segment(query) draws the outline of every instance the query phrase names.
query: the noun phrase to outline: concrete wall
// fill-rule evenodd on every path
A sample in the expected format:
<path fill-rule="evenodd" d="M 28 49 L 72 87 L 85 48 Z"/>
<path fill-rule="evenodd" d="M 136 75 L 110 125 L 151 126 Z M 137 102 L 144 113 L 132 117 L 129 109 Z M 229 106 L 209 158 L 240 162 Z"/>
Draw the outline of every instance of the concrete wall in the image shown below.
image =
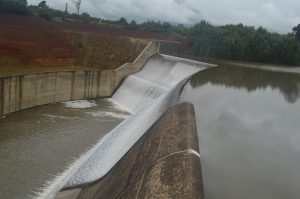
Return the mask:
<path fill-rule="evenodd" d="M 86 99 L 90 99 L 98 97 L 107 97 L 111 96 L 122 80 L 130 74 L 139 71 L 149 58 L 158 52 L 158 44 L 154 42 L 150 42 L 149 44 L 133 63 L 127 63 L 115 70 L 95 71 L 77 71 L 55 72 L 50 72 L 20 75 L 5 77 L 0 78 L 0 116 L 17 111 L 36 106 L 52 103 L 73 100 Z"/>
<path fill-rule="evenodd" d="M 146 133 L 130 150 L 105 177 L 96 182 L 82 187 L 81 191 L 76 199 L 116 198 L 196 198 L 203 199 L 204 195 L 197 132 L 193 105 L 189 103 L 181 103 L 170 108 Z"/>
<path fill-rule="evenodd" d="M 45 104 L 63 101 L 94 98 L 101 95 L 100 88 L 99 90 L 101 72 L 95 71 L 80 71 L 74 72 L 63 72 L 41 73 L 26 75 L 21 75 L 2 78 L 0 80 L 0 114 L 1 116 L 6 114 L 32 107 Z"/>
<path fill-rule="evenodd" d="M 142 68 L 149 58 L 158 53 L 159 51 L 159 43 L 154 42 L 150 42 L 149 44 L 143 51 L 136 59 L 133 63 L 126 63 L 117 69 L 115 70 L 109 70 L 105 71 L 103 79 L 108 78 L 113 79 L 113 80 L 109 82 L 113 82 L 114 84 L 107 85 L 106 90 L 106 96 L 111 96 L 115 90 L 120 84 L 122 80 L 130 74 L 137 72 Z"/>

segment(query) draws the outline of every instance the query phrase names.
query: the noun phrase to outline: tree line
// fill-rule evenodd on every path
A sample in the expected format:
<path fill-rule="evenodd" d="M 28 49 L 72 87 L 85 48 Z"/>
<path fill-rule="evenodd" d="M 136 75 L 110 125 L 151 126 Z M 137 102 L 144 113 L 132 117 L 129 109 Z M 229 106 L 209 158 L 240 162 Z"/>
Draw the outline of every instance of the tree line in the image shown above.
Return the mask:
<path fill-rule="evenodd" d="M 204 56 L 244 61 L 265 62 L 277 64 L 284 64 L 295 65 L 300 64 L 300 37 L 298 40 L 296 36 L 300 33 L 294 29 L 294 33 L 290 33 L 285 35 L 269 32 L 265 29 L 261 27 L 257 28 L 240 24 L 236 25 L 214 26 L 205 21 L 200 22 L 189 29 L 188 38 L 193 49 L 193 53 L 198 56 Z"/>
<path fill-rule="evenodd" d="M 139 24 L 133 20 L 129 22 L 123 17 L 118 20 L 105 20 L 90 16 L 87 12 L 80 13 L 81 0 L 74 0 L 76 7 L 77 13 L 68 13 L 67 3 L 65 11 L 56 10 L 49 7 L 46 1 L 42 1 L 36 6 L 27 6 L 27 0 L 0 0 L 0 12 L 7 12 L 24 15 L 30 14 L 39 16 L 49 20 L 58 17 L 62 19 L 72 19 L 92 23 L 101 23 L 117 25 L 125 29 L 134 30 L 142 30 L 151 32 L 179 34 L 186 38 L 192 49 L 193 56 L 208 57 L 212 57 L 226 59 L 246 61 L 263 62 L 278 64 L 300 65 L 300 24 L 293 28 L 292 32 L 288 34 L 282 34 L 272 33 L 261 27 L 257 28 L 250 26 L 246 26 L 242 24 L 234 25 L 214 26 L 204 20 L 190 27 L 187 27 L 181 24 L 172 24 L 167 22 L 153 21 L 147 21 Z"/>
<path fill-rule="evenodd" d="M 68 10 L 68 5 L 66 2 L 66 7 L 64 11 L 58 10 L 51 8 L 47 5 L 47 1 L 43 0 L 37 5 L 28 5 L 28 4 L 27 0 L 0 0 L 0 13 L 12 13 L 20 15 L 33 15 L 41 17 L 47 20 L 51 20 L 56 17 L 63 19 L 61 20 L 67 19 L 80 20 L 86 22 L 98 22 L 99 18 L 94 17 L 90 16 L 87 12 L 80 13 L 81 0 L 75 0 L 73 1 L 76 8 L 76 13 L 69 13 Z"/>
<path fill-rule="evenodd" d="M 152 32 L 169 33 L 174 33 L 179 34 L 185 37 L 192 49 L 193 56 L 206 57 L 212 57 L 233 60 L 258 62 L 289 65 L 300 65 L 300 24 L 293 28 L 293 32 L 286 34 L 271 33 L 262 27 L 256 28 L 253 26 L 246 26 L 242 24 L 234 25 L 214 26 L 206 21 L 202 21 L 190 27 L 186 27 L 181 24 L 177 25 L 173 25 L 167 22 L 161 22 L 149 21 L 139 24 L 132 25 L 132 22 L 129 23 L 123 18 L 121 23 L 125 28 L 130 29 L 134 26 L 134 29 L 140 29 Z"/>
<path fill-rule="evenodd" d="M 6 12 L 12 13 L 26 15 L 24 14 L 29 14 L 29 12 L 27 8 L 27 0 L 0 0 L 0 11 L 1 13 Z"/>

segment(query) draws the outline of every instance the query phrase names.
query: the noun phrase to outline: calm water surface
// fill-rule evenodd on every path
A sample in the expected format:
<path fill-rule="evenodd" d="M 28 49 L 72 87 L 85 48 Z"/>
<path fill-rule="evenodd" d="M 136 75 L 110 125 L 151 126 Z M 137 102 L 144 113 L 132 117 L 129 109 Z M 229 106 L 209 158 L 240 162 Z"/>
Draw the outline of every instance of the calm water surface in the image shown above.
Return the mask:
<path fill-rule="evenodd" d="M 108 100 L 103 99 L 94 101 L 97 106 L 88 108 L 80 109 L 68 108 L 63 104 L 60 103 L 38 107 L 22 111 L 12 114 L 0 119 L 0 199 L 22 199 L 27 198 L 43 187 L 47 181 L 51 179 L 56 175 L 64 171 L 67 166 L 84 152 L 88 150 L 92 145 L 97 143 L 101 138 L 129 115 L 129 113 L 119 109 L 115 104 Z"/>
<path fill-rule="evenodd" d="M 222 66 L 215 68 L 211 68 L 199 73 L 192 78 L 183 90 L 182 99 L 194 103 L 196 112 L 205 194 L 206 199 L 300 199 L 300 86 L 300 75 L 296 74 L 261 70 L 234 66 Z"/>

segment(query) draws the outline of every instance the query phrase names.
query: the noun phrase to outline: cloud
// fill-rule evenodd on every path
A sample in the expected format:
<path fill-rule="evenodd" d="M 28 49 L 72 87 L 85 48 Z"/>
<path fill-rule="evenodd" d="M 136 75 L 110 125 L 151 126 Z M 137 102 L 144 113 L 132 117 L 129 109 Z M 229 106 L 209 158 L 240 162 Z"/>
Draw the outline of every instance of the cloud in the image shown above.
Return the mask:
<path fill-rule="evenodd" d="M 135 19 L 136 21 L 155 20 L 168 21 L 174 23 L 193 24 L 203 19 L 207 20 L 213 24 L 217 25 L 242 23 L 246 25 L 262 26 L 273 32 L 285 33 L 290 32 L 293 27 L 300 23 L 300 13 L 298 10 L 300 6 L 300 0 L 82 0 L 82 12 L 87 12 L 93 16 L 110 19 L 117 19 L 121 17 L 125 17 L 129 20 Z M 63 10 L 67 1 L 69 2 L 69 10 L 74 11 L 75 6 L 72 4 L 71 0 L 61 1 L 63 0 L 47 0 L 48 4 L 52 7 Z M 36 4 L 40 2 L 40 0 L 28 0 L 29 4 Z"/>

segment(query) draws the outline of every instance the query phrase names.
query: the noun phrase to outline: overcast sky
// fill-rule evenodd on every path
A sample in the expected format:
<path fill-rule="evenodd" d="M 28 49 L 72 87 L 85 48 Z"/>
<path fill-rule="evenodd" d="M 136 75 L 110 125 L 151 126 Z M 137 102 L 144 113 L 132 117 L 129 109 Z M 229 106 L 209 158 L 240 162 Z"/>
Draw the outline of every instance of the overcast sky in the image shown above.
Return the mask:
<path fill-rule="evenodd" d="M 193 24 L 203 19 L 206 20 L 215 25 L 232 24 L 242 23 L 247 25 L 262 26 L 273 32 L 285 33 L 290 32 L 292 28 L 300 23 L 300 0 L 82 0 L 82 5 L 81 12 L 86 12 L 93 16 L 109 19 L 117 19 L 123 16 L 129 20 L 134 19 L 139 22 L 149 20 L 155 20 L 168 21 L 174 23 Z M 75 7 L 71 0 L 46 0 L 49 6 L 57 9 L 64 10 L 66 2 L 69 2 L 69 10 L 74 11 Z M 37 4 L 42 0 L 28 0 L 28 4 Z"/>

